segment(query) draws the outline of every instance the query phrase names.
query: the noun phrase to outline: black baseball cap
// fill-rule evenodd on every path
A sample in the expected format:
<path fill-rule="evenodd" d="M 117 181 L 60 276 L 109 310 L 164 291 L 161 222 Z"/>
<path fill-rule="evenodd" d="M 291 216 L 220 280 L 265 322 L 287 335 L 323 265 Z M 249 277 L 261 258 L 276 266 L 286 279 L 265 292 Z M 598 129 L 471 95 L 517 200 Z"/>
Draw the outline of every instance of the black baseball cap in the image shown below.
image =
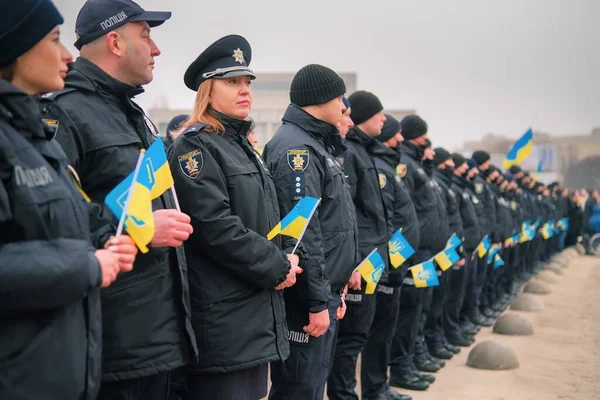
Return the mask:
<path fill-rule="evenodd" d="M 148 23 L 150 27 L 155 27 L 160 25 L 170 18 L 172 14 L 171 12 L 153 11 L 146 11 L 140 6 L 132 0 L 87 0 L 80 11 L 77 18 L 75 31 L 78 38 L 74 45 L 79 51 L 82 46 L 130 22 L 137 22 L 144 21 Z"/>

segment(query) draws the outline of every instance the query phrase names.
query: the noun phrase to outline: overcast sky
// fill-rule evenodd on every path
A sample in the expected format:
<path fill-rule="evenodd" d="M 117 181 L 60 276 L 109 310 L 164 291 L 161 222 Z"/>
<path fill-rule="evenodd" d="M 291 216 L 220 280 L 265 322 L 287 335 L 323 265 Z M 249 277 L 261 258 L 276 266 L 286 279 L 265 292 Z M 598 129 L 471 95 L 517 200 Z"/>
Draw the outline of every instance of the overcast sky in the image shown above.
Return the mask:
<path fill-rule="evenodd" d="M 477 139 L 489 131 L 517 138 L 530 126 L 555 134 L 588 134 L 593 126 L 600 126 L 600 0 L 366 0 L 300 0 L 211 1 L 203 0 L 139 0 L 139 4 L 147 10 L 166 10 L 174 12 L 171 20 L 153 30 L 152 35 L 163 53 L 156 61 L 155 78 L 138 101 L 146 108 L 154 104 L 161 95 L 165 95 L 171 107 L 191 107 L 194 94 L 181 82 L 185 69 L 210 43 L 227 34 L 236 33 L 245 36 L 253 47 L 252 68 L 258 72 L 294 72 L 308 63 L 320 63 L 340 72 L 358 72 L 359 88 L 371 91 L 378 95 L 386 108 L 414 108 L 429 124 L 434 144 L 454 148 L 465 140 Z M 75 19 L 84 0 L 54 0 L 66 19 L 62 36 L 75 56 Z"/>

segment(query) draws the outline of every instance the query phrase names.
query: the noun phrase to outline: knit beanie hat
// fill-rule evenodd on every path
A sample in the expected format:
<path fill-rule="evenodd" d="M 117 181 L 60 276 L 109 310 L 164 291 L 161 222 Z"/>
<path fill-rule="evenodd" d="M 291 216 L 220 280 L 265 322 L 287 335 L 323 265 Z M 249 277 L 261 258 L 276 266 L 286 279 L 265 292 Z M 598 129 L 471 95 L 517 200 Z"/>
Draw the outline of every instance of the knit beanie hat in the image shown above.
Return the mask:
<path fill-rule="evenodd" d="M 404 117 L 401 123 L 402 136 L 407 140 L 415 139 L 426 134 L 428 129 L 427 123 L 420 117 L 416 115 L 409 115 Z"/>
<path fill-rule="evenodd" d="M 349 98 L 352 109 L 351 118 L 355 125 L 361 124 L 373 117 L 375 115 L 383 110 L 383 106 L 378 98 L 372 93 L 365 91 L 356 91 Z"/>
<path fill-rule="evenodd" d="M 454 163 L 456 168 L 457 168 L 463 165 L 467 161 L 462 155 L 457 153 L 453 153 L 451 157 Z"/>
<path fill-rule="evenodd" d="M 300 107 L 324 104 L 342 95 L 346 92 L 346 87 L 342 78 L 335 72 L 329 68 L 316 64 L 310 64 L 299 70 L 294 77 L 291 84 L 290 95 L 290 102 Z"/>
<path fill-rule="evenodd" d="M 65 21 L 52 1 L 48 0 L 19 0 L 17 1 L 2 1 L 0 8 L 0 67 L 6 67 L 13 63 L 17 58 L 28 51 L 56 27 Z"/>
<path fill-rule="evenodd" d="M 390 139 L 394 137 L 400 130 L 400 123 L 397 119 L 390 115 L 385 114 L 386 120 L 384 124 L 380 135 L 375 138 L 381 142 L 385 142 Z"/>
<path fill-rule="evenodd" d="M 479 166 L 483 164 L 491 158 L 489 153 L 484 151 L 479 150 L 481 151 L 476 151 L 472 154 L 472 158 L 476 163 Z"/>
<path fill-rule="evenodd" d="M 509 168 L 509 172 L 514 175 L 520 172 L 522 172 L 522 170 L 519 166 L 515 165 L 514 165 Z"/>
<path fill-rule="evenodd" d="M 449 159 L 451 158 L 451 154 L 446 150 L 443 148 L 439 147 L 434 149 L 435 153 L 435 155 L 433 161 L 434 165 L 438 166 L 439 165 L 445 162 Z"/>

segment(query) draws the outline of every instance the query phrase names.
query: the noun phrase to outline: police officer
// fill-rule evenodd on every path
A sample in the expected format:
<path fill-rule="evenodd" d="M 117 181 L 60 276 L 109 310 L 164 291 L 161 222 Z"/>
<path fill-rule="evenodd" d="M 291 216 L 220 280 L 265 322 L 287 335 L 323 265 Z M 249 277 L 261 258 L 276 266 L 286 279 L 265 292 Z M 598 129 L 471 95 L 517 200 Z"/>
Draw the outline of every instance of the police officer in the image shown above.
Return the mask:
<path fill-rule="evenodd" d="M 411 115 L 404 118 L 401 122 L 401 133 L 405 141 L 401 148 L 401 163 L 398 167 L 402 179 L 408 189 L 416 211 L 419 223 L 420 239 L 419 246 L 413 258 L 415 264 L 431 259 L 435 252 L 443 249 L 448 238 L 448 224 L 446 212 L 442 209 L 443 205 L 438 200 L 437 190 L 425 170 L 423 162 L 426 147 L 429 147 L 426 122 L 417 115 Z M 405 324 L 406 329 L 402 331 L 397 329 L 392 346 L 390 362 L 391 372 L 390 385 L 413 390 L 426 390 L 431 383 L 414 372 L 416 368 L 414 352 L 424 306 L 429 296 L 429 290 L 415 288 L 411 277 L 407 276 L 404 281 L 403 291 L 407 292 L 407 297 L 413 300 L 409 303 L 404 303 L 405 296 L 402 296 L 400 309 L 415 320 Z M 419 367 L 434 370 L 442 367 L 425 352 L 424 359 L 419 360 Z"/>
<path fill-rule="evenodd" d="M 456 196 L 462 224 L 462 233 L 456 233 L 464 238 L 463 245 L 464 263 L 462 268 L 452 268 L 452 285 L 455 295 L 450 298 L 446 305 L 447 315 L 445 327 L 448 340 L 453 344 L 466 347 L 473 343 L 472 335 L 478 332 L 469 327 L 465 328 L 461 323 L 460 313 L 463 305 L 470 275 L 470 271 L 476 269 L 477 263 L 474 254 L 475 250 L 481 238 L 480 224 L 472 200 L 473 193 L 470 184 L 466 179 L 468 165 L 465 159 L 455 154 L 451 156 L 455 167 L 452 179 L 451 189 Z"/>
<path fill-rule="evenodd" d="M 402 293 L 401 287 L 410 265 L 410 259 L 396 269 L 391 268 L 388 276 L 381 279 L 377 289 L 376 310 L 369 336 L 362 353 L 361 385 L 364 398 L 373 393 L 379 393 L 388 394 L 388 398 L 411 398 L 407 395 L 401 395 L 390 391 L 388 380 L 388 369 L 391 341 L 398 325 L 402 331 L 404 320 L 404 313 L 399 309 Z M 388 236 L 392 236 L 398 229 L 402 229 L 402 234 L 413 248 L 418 248 L 419 240 L 419 233 L 417 217 L 410 195 L 398 174 L 397 167 L 400 161 L 399 149 L 404 140 L 400 132 L 400 122 L 391 115 L 385 114 L 386 119 L 381 134 L 376 138 L 382 145 L 373 147 L 372 153 L 382 189 L 383 200 L 387 211 L 389 232 Z M 415 373 L 421 375 L 415 367 Z M 427 379 L 435 380 L 435 376 Z"/>
<path fill-rule="evenodd" d="M 16 3 L 3 2 L 0 8 L 0 173 L 0 337 L 0 399 L 36 399 L 45 398 L 94 400 L 99 389 L 102 340 L 99 287 L 109 287 L 121 271 L 131 271 L 136 250 L 129 236 L 110 239 L 111 229 L 105 224 L 91 225 L 87 215 L 97 213 L 98 208 L 87 203 L 74 185 L 66 157 L 59 144 L 53 140 L 56 124 L 43 122 L 34 94 L 63 89 L 67 65 L 73 59 L 60 41 L 60 26 L 64 19 L 50 0 L 24 0 Z"/>
<path fill-rule="evenodd" d="M 94 0 L 85 3 L 76 20 L 77 46 L 81 53 L 67 76 L 65 89 L 43 96 L 40 105 L 43 117 L 55 123 L 57 138 L 81 179 L 83 189 L 95 203 L 104 206 L 102 218 L 117 225 L 111 213 L 103 204 L 107 193 L 133 171 L 141 148 L 148 148 L 159 133 L 132 98 L 143 92 L 142 86 L 152 81 L 154 60 L 161 52 L 150 37 L 150 28 L 160 25 L 171 16 L 171 12 L 148 12 L 130 0 Z M 171 194 L 167 192 L 152 203 L 155 229 L 149 252 L 138 256 L 134 272 L 120 276 L 116 283 L 102 292 L 103 340 L 103 382 L 99 399 L 164 399 L 169 385 L 170 371 L 196 358 L 196 349 L 189 317 L 189 298 L 184 253 L 180 247 L 192 231 L 189 217 L 177 211 Z"/>
<path fill-rule="evenodd" d="M 460 347 L 452 344 L 448 342 L 444 332 L 445 306 L 449 298 L 451 291 L 451 278 L 452 270 L 450 269 L 441 275 L 439 279 L 440 285 L 433 288 L 432 306 L 425 325 L 425 336 L 429 350 L 434 356 L 449 352 L 456 354 L 460 352 Z M 446 210 L 448 221 L 449 232 L 454 233 L 458 230 L 462 230 L 459 210 L 456 197 L 453 191 L 450 190 L 451 182 L 454 170 L 454 165 L 449 153 L 444 148 L 435 148 L 434 151 L 433 163 L 435 167 L 432 172 L 432 176 L 438 190 L 439 197 Z M 464 260 L 459 260 L 456 264 L 464 265 Z"/>
<path fill-rule="evenodd" d="M 346 88 L 341 76 L 323 65 L 311 64 L 300 69 L 293 78 L 290 93 L 290 104 L 283 117 L 283 123 L 269 143 L 265 146 L 264 157 L 275 182 L 281 214 L 285 216 L 304 195 L 322 199 L 309 224 L 302 240 L 308 260 L 296 286 L 284 292 L 289 332 L 290 356 L 285 363 L 272 363 L 272 380 L 271 399 L 322 399 L 332 360 L 336 337 L 337 311 L 341 303 L 341 296 L 358 261 L 358 240 L 355 211 L 348 187 L 348 183 L 341 166 L 336 159 L 344 152 L 338 130 L 347 132 L 351 123 L 343 114 L 350 112 L 343 99 Z"/>
<path fill-rule="evenodd" d="M 344 155 L 344 172 L 348 178 L 350 191 L 356 210 L 358 227 L 360 258 L 364 259 L 376 248 L 388 267 L 389 261 L 387 246 L 389 235 L 388 215 L 392 211 L 384 206 L 382 191 L 385 187 L 376 170 L 373 152 L 380 144 L 375 138 L 380 135 L 386 118 L 380 100 L 372 93 L 365 91 L 357 91 L 348 98 L 352 107 L 351 117 L 355 126 L 347 133 L 345 143 L 347 149 Z M 329 380 L 328 391 L 328 399 L 355 399 L 359 397 L 355 394 L 356 377 L 356 362 L 369 336 L 381 343 L 391 339 L 390 331 L 394 325 L 389 325 L 384 333 L 378 323 L 371 327 L 377 304 L 377 294 L 366 293 L 367 284 L 363 283 L 358 287 L 350 287 L 348 292 L 349 298 L 352 294 L 358 301 L 349 301 L 346 318 L 341 321 L 338 336 L 333 366 Z M 368 387 L 363 389 L 363 398 L 374 399 L 387 398 L 386 392 L 396 395 L 386 384 L 378 388 Z M 364 354 L 363 360 L 363 371 L 371 361 L 378 365 L 387 365 L 384 354 L 378 352 L 374 354 Z"/>
<path fill-rule="evenodd" d="M 211 398 L 228 400 L 239 399 L 255 400 L 266 396 L 268 362 L 284 360 L 289 354 L 282 289 L 294 285 L 299 270 L 299 254 L 291 254 L 297 241 L 276 236 L 272 242 L 266 239 L 267 234 L 280 220 L 275 187 L 265 163 L 247 140 L 247 134 L 252 122 L 248 120 L 252 104 L 251 80 L 256 76 L 249 67 L 252 56 L 250 44 L 242 36 L 230 35 L 219 39 L 202 52 L 188 68 L 183 79 L 186 86 L 197 93 L 192 115 L 186 123 L 184 132 L 177 137 L 169 152 L 169 160 L 183 211 L 191 216 L 194 232 L 185 248 L 189 272 L 193 327 L 199 347 L 199 361 L 191 366 L 188 378 L 188 391 L 190 399 Z"/>

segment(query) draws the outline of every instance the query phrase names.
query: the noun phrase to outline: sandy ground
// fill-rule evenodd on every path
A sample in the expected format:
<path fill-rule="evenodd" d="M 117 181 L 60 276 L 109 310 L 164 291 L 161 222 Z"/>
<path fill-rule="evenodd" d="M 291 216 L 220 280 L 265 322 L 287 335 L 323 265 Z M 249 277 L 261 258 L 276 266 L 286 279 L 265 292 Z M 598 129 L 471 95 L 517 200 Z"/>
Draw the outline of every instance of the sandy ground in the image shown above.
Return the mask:
<path fill-rule="evenodd" d="M 570 399 L 587 400 L 600 399 L 600 259 L 588 256 L 574 259 L 558 283 L 550 284 L 553 293 L 541 297 L 545 307 L 544 311 L 537 313 L 519 312 L 508 309 L 505 313 L 519 313 L 533 323 L 534 336 L 521 337 L 493 334 L 490 327 L 480 331 L 473 346 L 484 340 L 493 340 L 507 345 L 515 351 L 520 362 L 520 368 L 509 371 L 489 371 L 473 369 L 465 366 L 469 349 L 464 349 L 438 373 L 436 382 L 425 392 L 404 391 L 419 400 L 529 400 Z"/>
<path fill-rule="evenodd" d="M 469 348 L 465 348 L 451 360 L 446 362 L 446 367 L 436 373 L 436 382 L 426 391 L 420 392 L 397 389 L 402 393 L 411 394 L 415 400 L 545 400 L 564 399 L 591 400 L 600 399 L 600 258 L 585 256 L 574 259 L 563 275 L 557 275 L 559 281 L 550 285 L 553 293 L 540 297 L 545 306 L 544 311 L 537 313 L 515 311 L 508 309 L 505 313 L 519 313 L 534 325 L 534 336 L 521 337 L 492 334 L 492 328 L 483 328 L 476 337 L 476 342 Z M 516 352 L 521 367 L 510 371 L 491 371 L 472 369 L 466 365 L 467 356 L 472 347 L 485 340 L 494 340 L 510 347 Z"/>

